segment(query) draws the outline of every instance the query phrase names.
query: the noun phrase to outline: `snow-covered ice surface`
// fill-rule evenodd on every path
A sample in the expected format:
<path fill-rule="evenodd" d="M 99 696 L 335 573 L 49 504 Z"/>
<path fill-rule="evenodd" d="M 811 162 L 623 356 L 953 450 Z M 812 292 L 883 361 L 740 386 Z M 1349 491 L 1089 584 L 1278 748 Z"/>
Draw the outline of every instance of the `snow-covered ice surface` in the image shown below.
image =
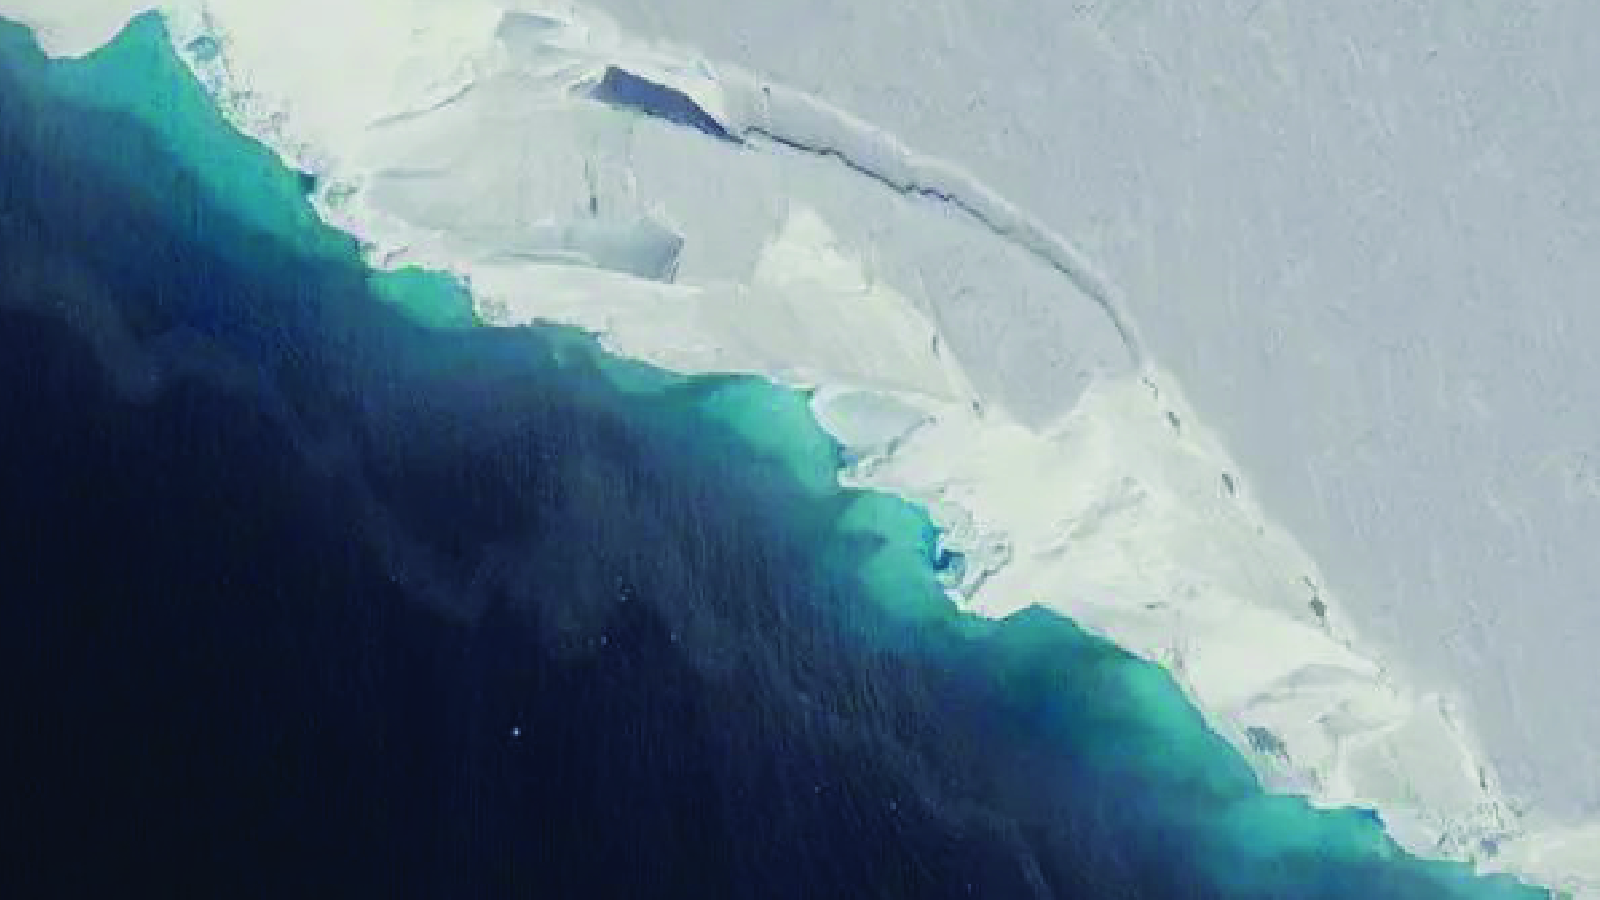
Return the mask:
<path fill-rule="evenodd" d="M 1172 669 L 1216 728 L 1247 753 L 1269 785 L 1326 803 L 1372 805 L 1406 846 L 1600 896 L 1600 691 L 1583 675 L 1600 610 L 1589 594 L 1600 573 L 1600 435 L 1585 405 L 1600 329 L 1598 232 L 1600 179 L 1584 153 L 1600 135 L 1600 58 L 1589 45 L 1600 8 L 1579 2 L 1389 4 L 1366 0 L 1321 13 L 1282 2 L 1029 5 L 948 0 L 916 8 L 850 3 L 601 0 L 605 7 L 509 0 L 174 0 L 162 7 L 179 47 L 234 121 L 319 178 L 322 213 L 371 244 L 375 262 L 445 267 L 468 279 L 486 319 L 562 321 L 597 330 L 613 350 L 682 370 L 744 370 L 815 388 L 815 413 L 852 453 L 851 479 L 925 504 L 965 560 L 950 577 L 965 606 L 993 616 L 1039 602 Z M 48 51 L 71 56 L 100 45 L 145 2 L 4 0 L 2 14 L 34 24 Z"/>

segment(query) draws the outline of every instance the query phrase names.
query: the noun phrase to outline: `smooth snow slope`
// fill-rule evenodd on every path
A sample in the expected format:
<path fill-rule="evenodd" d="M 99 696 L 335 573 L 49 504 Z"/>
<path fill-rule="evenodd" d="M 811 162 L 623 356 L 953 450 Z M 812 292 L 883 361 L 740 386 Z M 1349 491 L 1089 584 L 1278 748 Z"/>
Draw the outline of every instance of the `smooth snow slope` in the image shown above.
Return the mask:
<path fill-rule="evenodd" d="M 975 610 L 996 615 L 1039 601 L 1174 669 L 1218 729 L 1245 749 L 1269 783 L 1332 803 L 1373 804 L 1408 847 L 1600 891 L 1600 831 L 1594 824 L 1600 696 L 1581 676 L 1582 638 L 1598 631 L 1582 592 L 1590 561 L 1579 549 L 1600 515 L 1584 451 L 1600 444 L 1582 415 L 1583 337 L 1600 326 L 1581 300 L 1598 267 L 1575 252 L 1596 222 L 1577 148 L 1599 101 L 1582 93 L 1581 7 L 1437 4 L 1433 19 L 1379 5 L 1342 7 L 1337 20 L 1297 19 L 1284 4 L 1212 5 L 1201 19 L 1178 8 L 1077 5 L 1060 13 L 947 0 L 934 8 L 684 0 L 672 12 L 610 0 L 611 14 L 554 3 L 184 0 L 165 7 L 180 45 L 236 122 L 321 178 L 324 214 L 371 242 L 379 262 L 442 265 L 469 278 L 483 315 L 498 322 L 555 319 L 597 329 L 614 349 L 681 369 L 748 369 L 818 390 L 816 414 L 854 453 L 852 479 L 924 502 L 967 558 L 951 584 Z M 6 0 L 0 13 L 35 23 L 52 52 L 83 53 L 125 20 L 110 2 L 88 17 L 56 0 Z M 1287 523 L 1325 572 L 1273 520 Z"/>

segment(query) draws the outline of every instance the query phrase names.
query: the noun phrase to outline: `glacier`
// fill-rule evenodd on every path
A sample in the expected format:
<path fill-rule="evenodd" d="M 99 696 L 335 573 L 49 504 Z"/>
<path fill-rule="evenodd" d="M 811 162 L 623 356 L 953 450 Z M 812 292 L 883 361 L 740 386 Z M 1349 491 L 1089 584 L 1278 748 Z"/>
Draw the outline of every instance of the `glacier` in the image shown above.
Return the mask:
<path fill-rule="evenodd" d="M 442 268 L 462 278 L 486 322 L 564 322 L 596 332 L 613 351 L 681 371 L 747 371 L 810 390 L 815 416 L 848 450 L 851 482 L 901 495 L 929 510 L 959 564 L 946 574 L 963 607 L 996 617 L 1037 601 L 1172 671 L 1217 731 L 1241 749 L 1269 786 L 1329 805 L 1370 805 L 1407 849 L 1600 895 L 1598 700 L 1580 678 L 1586 607 L 1571 598 L 1520 618 L 1494 611 L 1507 595 L 1581 593 L 1588 559 L 1571 544 L 1594 532 L 1594 469 L 1580 430 L 1581 341 L 1586 314 L 1503 271 L 1495 282 L 1448 244 L 1407 244 L 1408 209 L 1479 224 L 1485 259 L 1532 265 L 1538 236 L 1594 223 L 1570 172 L 1482 134 L 1486 109 L 1420 144 L 1394 137 L 1410 124 L 1393 85 L 1447 91 L 1450 79 L 1391 72 L 1472 47 L 1470 21 L 1443 14 L 1382 33 L 1383 11 L 1308 23 L 1279 3 L 1225 4 L 1213 13 L 1230 28 L 1088 2 L 1015 48 L 1017 21 L 951 0 L 916 18 L 894 8 L 801 8 L 692 3 L 668 16 L 648 4 L 497 2 L 80 2 L 5 0 L 3 14 L 30 23 L 51 53 L 76 56 L 104 43 L 137 11 L 158 7 L 190 64 L 234 123 L 316 178 L 318 211 L 368 244 L 375 264 Z M 1560 200 L 1564 215 L 1502 239 L 1482 224 L 1484 208 L 1526 175 Z M 1528 464 L 1499 438 L 1554 408 L 1562 439 Z M 1414 187 L 1429 158 L 1374 175 L 1359 167 L 1414 146 L 1466 160 Z M 1410 321 L 1378 314 L 1436 296 L 1463 298 Z M 1570 77 L 1548 81 L 1557 112 L 1585 109 Z M 1532 399 L 1512 393 L 1506 363 L 1531 366 Z M 1357 122 L 1343 139 L 1312 119 L 1326 109 Z M 1578 294 L 1592 270 L 1571 266 L 1565 293 Z M 1337 61 L 1324 84 L 1304 59 Z M 1051 122 L 1027 113 L 1071 101 Z M 1224 78 L 1230 53 L 1250 78 Z M 1482 548 L 1514 547 L 1510 562 Z"/>

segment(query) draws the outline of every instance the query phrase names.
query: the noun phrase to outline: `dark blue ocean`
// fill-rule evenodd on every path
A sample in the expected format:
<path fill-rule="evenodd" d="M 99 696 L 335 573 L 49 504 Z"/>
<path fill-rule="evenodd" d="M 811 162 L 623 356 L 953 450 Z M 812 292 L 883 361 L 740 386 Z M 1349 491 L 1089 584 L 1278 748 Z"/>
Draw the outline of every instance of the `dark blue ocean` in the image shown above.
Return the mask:
<path fill-rule="evenodd" d="M 1058 898 L 1269 897 L 1303 898 L 1534 897 L 1543 893 L 1402 853 L 1365 811 L 1313 812 L 1297 799 L 1264 797 L 1244 760 L 1208 730 L 1163 672 L 1041 611 L 993 624 L 958 615 L 939 592 L 937 535 L 914 508 L 832 486 L 839 453 L 805 416 L 804 397 L 748 378 L 680 378 L 604 355 L 586 335 L 557 328 L 476 328 L 462 288 L 439 274 L 369 272 L 357 243 L 320 225 L 303 195 L 313 184 L 226 126 L 174 54 L 159 19 L 147 16 L 87 61 L 45 63 L 25 30 L 0 24 L 0 634 L 6 846 L 0 861 L 0 897 Z"/>

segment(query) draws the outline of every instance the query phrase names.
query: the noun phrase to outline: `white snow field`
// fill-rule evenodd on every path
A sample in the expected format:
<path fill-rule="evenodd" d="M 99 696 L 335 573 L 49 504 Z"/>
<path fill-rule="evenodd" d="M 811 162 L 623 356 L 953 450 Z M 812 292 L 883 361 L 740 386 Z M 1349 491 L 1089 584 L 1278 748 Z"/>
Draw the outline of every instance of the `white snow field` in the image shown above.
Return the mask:
<path fill-rule="evenodd" d="M 1600 679 L 1587 676 L 1600 626 L 1600 351 L 1600 13 L 1589 0 L 1353 0 L 1319 10 L 1285 0 L 1022 3 L 1015 0 L 936 0 L 916 5 L 823 0 L 603 0 L 587 5 L 521 0 L 0 0 L 0 14 L 32 24 L 51 53 L 77 55 L 103 43 L 137 9 L 160 6 L 178 45 L 235 123 L 320 179 L 319 208 L 330 221 L 372 243 L 377 264 L 442 266 L 467 278 L 487 319 L 573 323 L 598 331 L 612 350 L 685 371 L 740 370 L 815 388 L 817 416 L 854 454 L 848 479 L 924 503 L 968 561 L 950 587 L 968 609 L 995 616 L 1038 602 L 1171 669 L 1217 729 L 1245 751 L 1270 786 L 1328 804 L 1372 805 L 1406 847 L 1600 897 Z"/>

